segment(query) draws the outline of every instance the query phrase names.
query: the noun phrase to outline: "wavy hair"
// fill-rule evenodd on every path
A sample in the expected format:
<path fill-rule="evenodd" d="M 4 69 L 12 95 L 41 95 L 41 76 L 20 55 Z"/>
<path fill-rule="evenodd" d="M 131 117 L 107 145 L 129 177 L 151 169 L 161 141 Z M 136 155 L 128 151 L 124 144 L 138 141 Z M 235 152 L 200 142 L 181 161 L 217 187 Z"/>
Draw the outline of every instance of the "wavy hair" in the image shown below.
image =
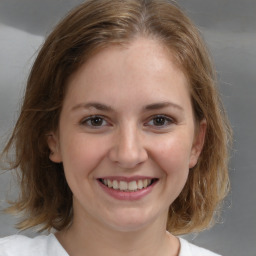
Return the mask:
<path fill-rule="evenodd" d="M 72 193 L 66 182 L 62 164 L 53 163 L 49 159 L 50 151 L 47 144 L 47 137 L 49 132 L 57 129 L 60 115 L 69 77 L 96 52 L 113 44 L 127 44 L 138 37 L 154 38 L 169 49 L 186 75 L 189 82 L 191 95 L 195 118 L 198 122 L 204 118 L 207 123 L 207 128 L 204 146 L 196 166 L 190 170 L 187 182 L 181 193 L 170 207 L 167 224 L 167 229 L 174 234 L 183 234 L 202 230 L 213 224 L 218 209 L 229 188 L 228 167 L 228 153 L 231 131 L 220 98 L 217 88 L 214 68 L 212 64 L 207 50 L 198 30 L 175 2 L 166 0 L 88 0 L 73 10 L 61 21 L 47 38 L 40 50 L 29 75 L 24 99 L 18 119 L 12 134 L 3 151 L 6 162 L 13 147 L 15 152 L 13 161 L 9 161 L 10 169 L 17 169 L 21 191 L 19 199 L 9 207 L 8 211 L 13 213 L 22 212 L 24 218 L 18 223 L 17 228 L 24 229 L 40 225 L 41 230 L 52 229 L 61 230 L 71 224 L 73 216 L 72 205 Z"/>

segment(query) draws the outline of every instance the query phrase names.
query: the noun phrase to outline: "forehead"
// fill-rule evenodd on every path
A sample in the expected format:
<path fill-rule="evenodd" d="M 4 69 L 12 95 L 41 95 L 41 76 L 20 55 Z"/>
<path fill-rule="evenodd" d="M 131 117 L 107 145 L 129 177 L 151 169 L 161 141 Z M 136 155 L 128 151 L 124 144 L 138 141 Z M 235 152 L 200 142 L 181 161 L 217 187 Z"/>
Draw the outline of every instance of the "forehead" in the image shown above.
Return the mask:
<path fill-rule="evenodd" d="M 147 99 L 157 100 L 157 95 L 167 98 L 162 100 L 166 100 L 170 98 L 189 96 L 188 87 L 188 83 L 185 75 L 176 63 L 175 59 L 170 51 L 167 50 L 162 44 L 155 40 L 143 38 L 139 38 L 124 46 L 112 45 L 98 52 L 93 56 L 75 73 L 71 77 L 68 84 L 68 93 L 74 94 L 80 91 L 76 97 L 81 97 L 84 92 L 84 99 L 97 96 L 103 101 L 107 99 L 113 102 L 117 101 L 117 98 L 125 98 L 129 97 L 140 100 Z"/>

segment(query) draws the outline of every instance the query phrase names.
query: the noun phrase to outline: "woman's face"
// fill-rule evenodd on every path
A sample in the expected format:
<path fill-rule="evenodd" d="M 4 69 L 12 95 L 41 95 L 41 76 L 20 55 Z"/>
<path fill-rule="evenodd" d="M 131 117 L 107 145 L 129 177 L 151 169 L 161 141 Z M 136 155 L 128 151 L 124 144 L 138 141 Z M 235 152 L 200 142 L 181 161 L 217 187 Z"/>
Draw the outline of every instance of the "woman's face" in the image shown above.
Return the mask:
<path fill-rule="evenodd" d="M 60 118 L 58 133 L 53 133 L 48 142 L 52 153 L 50 157 L 53 162 L 63 162 L 64 169 L 67 181 L 73 193 L 74 221 L 78 219 L 110 228 L 118 230 L 135 230 L 157 222 L 165 225 L 169 206 L 178 197 L 186 182 L 190 168 L 194 166 L 200 153 L 204 139 L 205 123 L 202 122 L 196 132 L 188 85 L 185 75 L 175 64 L 171 55 L 155 40 L 139 38 L 135 40 L 126 47 L 112 46 L 99 52 L 83 65 L 70 79 Z"/>

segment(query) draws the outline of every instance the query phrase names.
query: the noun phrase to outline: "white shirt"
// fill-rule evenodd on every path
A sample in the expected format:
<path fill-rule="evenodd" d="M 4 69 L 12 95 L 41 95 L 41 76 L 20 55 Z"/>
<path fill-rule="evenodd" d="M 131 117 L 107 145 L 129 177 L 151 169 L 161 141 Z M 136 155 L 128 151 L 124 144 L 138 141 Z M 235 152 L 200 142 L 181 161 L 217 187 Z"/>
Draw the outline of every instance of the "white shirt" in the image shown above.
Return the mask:
<path fill-rule="evenodd" d="M 25 236 L 19 235 L 15 235 L 7 237 L 0 238 L 0 256 L 69 256 L 68 254 L 61 245 L 57 239 L 54 234 L 51 234 L 47 236 L 38 236 L 34 238 L 29 238 Z M 181 246 L 179 256 L 221 256 L 210 251 L 194 245 L 183 239 L 179 237 Z"/>

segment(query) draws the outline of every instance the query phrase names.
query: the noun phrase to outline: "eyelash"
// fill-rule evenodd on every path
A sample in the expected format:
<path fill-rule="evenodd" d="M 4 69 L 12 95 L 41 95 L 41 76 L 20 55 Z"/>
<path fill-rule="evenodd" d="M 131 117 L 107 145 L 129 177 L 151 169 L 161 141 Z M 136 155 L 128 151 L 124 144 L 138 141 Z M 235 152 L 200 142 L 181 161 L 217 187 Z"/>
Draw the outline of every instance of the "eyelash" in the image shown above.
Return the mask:
<path fill-rule="evenodd" d="M 149 126 L 154 127 L 157 129 L 161 129 L 165 128 L 170 125 L 175 123 L 175 120 L 172 118 L 165 115 L 154 115 L 149 118 L 149 122 L 148 120 L 144 125 L 148 127 Z M 106 126 L 111 126 L 111 125 L 106 119 L 106 117 L 99 115 L 93 115 L 83 119 L 80 123 L 81 125 L 86 126 L 93 129 L 99 129 Z M 161 124 L 159 125 L 154 124 L 154 120 L 155 121 L 158 119 L 162 119 L 163 122 L 164 120 L 164 124 L 162 126 Z M 92 121 L 96 121 L 98 119 L 100 119 L 100 125 L 94 125 L 93 126 Z M 104 124 L 104 122 L 107 124 L 103 125 L 102 126 L 102 121 Z M 153 124 L 148 124 L 151 122 L 153 122 Z M 88 123 L 91 122 L 90 124 Z"/>
<path fill-rule="evenodd" d="M 160 124 L 159 126 L 153 123 L 154 124 L 150 125 L 146 124 L 146 126 L 152 126 L 157 127 L 157 129 L 165 128 L 170 125 L 175 123 L 174 119 L 168 116 L 164 115 L 155 115 L 149 118 L 150 122 L 146 122 L 148 123 L 156 121 L 157 119 L 161 119 L 165 122 L 164 123 L 163 125 Z"/>
<path fill-rule="evenodd" d="M 106 117 L 99 115 L 94 115 L 90 116 L 84 119 L 80 122 L 81 125 L 89 127 L 93 129 L 98 129 L 104 126 L 106 126 L 106 125 L 101 126 L 103 125 L 96 126 L 98 125 L 96 125 L 89 124 L 87 123 L 94 121 L 92 120 L 96 121 L 96 119 L 101 119 L 102 121 L 107 123 L 108 124 L 107 120 L 106 122 Z M 109 125 L 111 124 L 107 125 L 108 126 L 111 126 Z"/>

